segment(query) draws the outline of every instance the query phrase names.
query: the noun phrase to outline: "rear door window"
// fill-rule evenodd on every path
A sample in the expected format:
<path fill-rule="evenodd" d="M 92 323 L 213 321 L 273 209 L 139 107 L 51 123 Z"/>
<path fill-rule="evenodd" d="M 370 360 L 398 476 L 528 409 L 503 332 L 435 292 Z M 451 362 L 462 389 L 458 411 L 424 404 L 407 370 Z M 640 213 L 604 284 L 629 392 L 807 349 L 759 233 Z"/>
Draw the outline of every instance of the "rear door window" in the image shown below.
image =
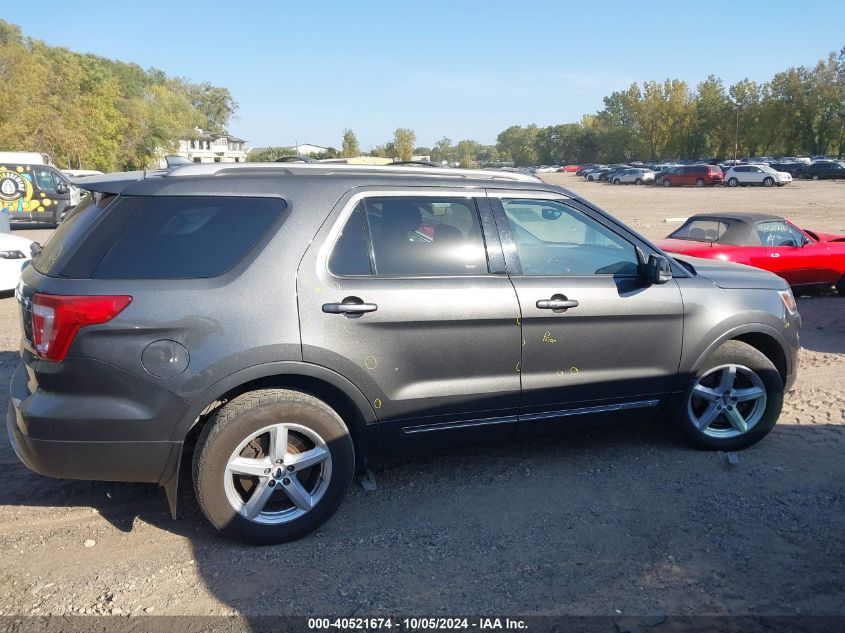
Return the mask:
<path fill-rule="evenodd" d="M 336 242 L 329 260 L 329 268 L 335 275 L 348 276 L 372 275 L 369 241 L 363 214 L 363 205 L 359 204 L 350 216 Z"/>
<path fill-rule="evenodd" d="M 354 213 L 363 214 L 371 242 L 374 268 L 373 273 L 379 275 L 423 276 L 428 275 L 476 275 L 488 273 L 486 251 L 476 202 L 471 198 L 394 196 L 390 197 L 370 197 L 361 201 L 343 231 L 348 235 L 357 231 Z M 353 260 L 342 255 L 338 247 L 346 247 L 342 235 L 330 260 L 330 269 L 340 274 L 341 270 L 335 268 L 336 257 L 350 264 Z M 349 237 L 349 245 L 355 244 L 355 266 L 361 271 L 365 270 L 360 239 Z"/>

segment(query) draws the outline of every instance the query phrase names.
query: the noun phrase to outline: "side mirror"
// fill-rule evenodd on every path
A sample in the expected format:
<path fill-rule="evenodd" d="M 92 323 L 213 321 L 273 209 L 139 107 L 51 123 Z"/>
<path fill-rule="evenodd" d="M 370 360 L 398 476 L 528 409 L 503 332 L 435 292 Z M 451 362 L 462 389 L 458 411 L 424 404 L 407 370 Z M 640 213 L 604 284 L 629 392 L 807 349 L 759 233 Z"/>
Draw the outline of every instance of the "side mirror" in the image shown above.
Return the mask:
<path fill-rule="evenodd" d="M 662 284 L 666 283 L 672 279 L 672 275 L 671 266 L 668 259 L 662 255 L 654 254 L 650 254 L 646 266 L 646 272 L 645 276 L 647 281 L 652 284 Z"/>
<path fill-rule="evenodd" d="M 68 184 L 63 182 L 59 182 L 56 187 L 56 190 L 58 194 L 65 194 L 69 192 L 70 188 Z"/>

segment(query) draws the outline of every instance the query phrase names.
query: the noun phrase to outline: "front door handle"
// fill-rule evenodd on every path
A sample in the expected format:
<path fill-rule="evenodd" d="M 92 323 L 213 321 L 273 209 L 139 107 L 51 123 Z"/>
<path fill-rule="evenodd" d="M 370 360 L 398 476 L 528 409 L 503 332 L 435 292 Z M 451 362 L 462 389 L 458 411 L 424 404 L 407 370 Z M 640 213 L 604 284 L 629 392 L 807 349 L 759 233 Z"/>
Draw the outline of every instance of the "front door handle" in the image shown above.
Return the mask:
<path fill-rule="evenodd" d="M 576 300 L 570 300 L 564 295 L 557 294 L 548 299 L 536 301 L 536 307 L 540 309 L 549 309 L 562 312 L 568 309 L 578 307 L 580 303 Z"/>
<path fill-rule="evenodd" d="M 344 314 L 353 315 L 376 311 L 378 307 L 376 304 L 368 303 L 364 303 L 359 297 L 346 297 L 339 303 L 327 303 L 322 305 L 322 312 L 332 314 Z"/>

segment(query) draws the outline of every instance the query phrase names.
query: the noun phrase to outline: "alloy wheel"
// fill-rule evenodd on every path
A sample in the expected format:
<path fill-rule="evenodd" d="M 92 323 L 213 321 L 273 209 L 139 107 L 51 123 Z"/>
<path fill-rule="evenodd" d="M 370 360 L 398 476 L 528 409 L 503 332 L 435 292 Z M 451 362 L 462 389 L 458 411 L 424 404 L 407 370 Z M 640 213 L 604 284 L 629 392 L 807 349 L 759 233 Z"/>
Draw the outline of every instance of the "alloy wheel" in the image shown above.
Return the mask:
<path fill-rule="evenodd" d="M 244 440 L 230 456 L 224 474 L 224 486 L 227 499 L 234 510 L 247 519 L 257 523 L 276 525 L 293 521 L 311 510 L 321 499 L 328 488 L 331 478 L 332 459 L 326 443 L 314 430 L 295 423 L 277 423 L 261 429 Z"/>
<path fill-rule="evenodd" d="M 687 404 L 688 414 L 695 427 L 705 435 L 716 438 L 733 438 L 747 433 L 760 421 L 766 411 L 767 393 L 763 382 L 759 375 L 749 368 L 742 365 L 729 364 L 713 368 L 697 379 L 692 388 Z"/>

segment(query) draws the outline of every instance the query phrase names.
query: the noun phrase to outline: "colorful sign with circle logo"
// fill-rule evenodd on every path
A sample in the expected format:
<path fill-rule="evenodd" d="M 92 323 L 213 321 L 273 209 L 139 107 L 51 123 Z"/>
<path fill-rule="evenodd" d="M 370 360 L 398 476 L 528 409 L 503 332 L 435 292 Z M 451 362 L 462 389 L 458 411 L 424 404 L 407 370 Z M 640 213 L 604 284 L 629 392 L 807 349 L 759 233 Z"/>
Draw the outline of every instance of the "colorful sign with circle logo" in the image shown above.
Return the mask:
<path fill-rule="evenodd" d="M 32 176 L 28 167 L 20 166 L 13 168 L 0 166 L 0 209 L 12 212 L 46 211 L 45 207 L 51 205 L 52 201 L 46 198 L 44 193 L 39 194 L 42 199 L 34 198 L 34 188 L 32 182 Z"/>

